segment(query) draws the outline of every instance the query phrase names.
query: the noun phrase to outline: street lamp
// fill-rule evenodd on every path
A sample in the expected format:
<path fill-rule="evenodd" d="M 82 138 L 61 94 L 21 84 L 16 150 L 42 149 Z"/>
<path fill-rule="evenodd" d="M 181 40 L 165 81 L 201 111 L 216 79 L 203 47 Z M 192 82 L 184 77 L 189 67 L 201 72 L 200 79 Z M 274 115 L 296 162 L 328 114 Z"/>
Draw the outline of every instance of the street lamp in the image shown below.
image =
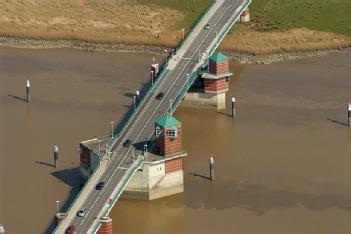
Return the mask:
<path fill-rule="evenodd" d="M 133 100 L 134 112 L 136 108 L 136 96 L 134 94 L 133 99 Z"/>
<path fill-rule="evenodd" d="M 166 66 L 168 62 L 168 60 L 167 56 L 168 58 L 167 54 L 167 50 L 165 48 L 164 53 L 165 51 L 166 61 Z"/>
<path fill-rule="evenodd" d="M 169 113 L 172 114 L 172 99 L 169 100 L 170 104 L 169 109 Z"/>
<path fill-rule="evenodd" d="M 111 138 L 113 138 L 113 135 L 114 123 L 113 121 L 110 122 L 111 126 Z"/>
<path fill-rule="evenodd" d="M 188 85 L 189 79 L 189 74 L 186 74 L 187 78 L 187 89 L 189 89 L 189 83 Z"/>
<path fill-rule="evenodd" d="M 154 71 L 151 71 L 151 75 L 152 87 L 153 85 L 154 75 Z"/>
<path fill-rule="evenodd" d="M 101 140 L 99 138 L 98 143 L 98 148 L 99 146 L 98 150 L 100 156 L 101 146 L 100 148 Z"/>
<path fill-rule="evenodd" d="M 56 204 L 56 213 L 59 213 L 59 201 L 57 199 Z"/>
<path fill-rule="evenodd" d="M 184 40 L 185 34 L 185 30 L 186 29 L 182 28 L 182 40 Z"/>

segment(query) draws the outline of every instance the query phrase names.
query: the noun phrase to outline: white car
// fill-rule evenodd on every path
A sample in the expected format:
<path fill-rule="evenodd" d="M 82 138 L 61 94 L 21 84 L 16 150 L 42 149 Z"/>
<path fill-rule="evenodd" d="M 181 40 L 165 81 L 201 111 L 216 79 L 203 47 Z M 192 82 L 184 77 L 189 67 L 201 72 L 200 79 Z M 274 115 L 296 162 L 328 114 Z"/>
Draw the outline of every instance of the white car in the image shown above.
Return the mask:
<path fill-rule="evenodd" d="M 210 24 L 208 22 L 204 27 L 205 30 L 209 30 L 210 28 Z"/>
<path fill-rule="evenodd" d="M 84 217 L 85 215 L 86 208 L 84 208 L 82 209 L 77 212 L 77 216 L 80 217 Z"/>

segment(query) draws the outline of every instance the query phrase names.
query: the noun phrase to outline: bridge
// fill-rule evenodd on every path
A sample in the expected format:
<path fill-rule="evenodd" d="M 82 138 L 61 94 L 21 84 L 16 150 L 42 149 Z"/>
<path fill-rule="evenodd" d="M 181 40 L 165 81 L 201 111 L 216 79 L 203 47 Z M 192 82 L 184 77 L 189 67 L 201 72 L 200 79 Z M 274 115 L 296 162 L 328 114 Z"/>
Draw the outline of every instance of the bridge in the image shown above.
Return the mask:
<path fill-rule="evenodd" d="M 101 217 L 106 217 L 118 199 L 132 177 L 143 164 L 145 159 L 143 146 L 151 141 L 154 131 L 156 119 L 168 112 L 173 113 L 183 99 L 189 88 L 196 78 L 200 69 L 216 49 L 225 36 L 251 2 L 251 0 L 214 0 L 211 5 L 187 34 L 185 38 L 169 56 L 155 82 L 140 99 L 137 107 L 122 127 L 109 138 L 104 139 L 102 143 L 107 143 L 109 151 L 104 155 L 100 155 L 100 149 L 93 152 L 100 159 L 97 166 L 69 208 L 64 219 L 59 222 L 53 233 L 64 233 L 67 228 L 72 225 L 76 228 L 75 233 L 97 233 L 101 225 Z M 105 181 L 105 186 L 103 190 L 95 190 L 95 185 L 100 181 Z M 77 213 L 83 206 L 86 210 L 84 217 L 77 217 Z M 160 101 L 155 98 L 160 92 L 164 92 L 164 96 Z M 122 145 L 128 139 L 134 143 L 127 147 Z M 210 24 L 208 28 L 204 28 L 206 24 Z M 141 145 L 141 147 L 134 146 Z"/>

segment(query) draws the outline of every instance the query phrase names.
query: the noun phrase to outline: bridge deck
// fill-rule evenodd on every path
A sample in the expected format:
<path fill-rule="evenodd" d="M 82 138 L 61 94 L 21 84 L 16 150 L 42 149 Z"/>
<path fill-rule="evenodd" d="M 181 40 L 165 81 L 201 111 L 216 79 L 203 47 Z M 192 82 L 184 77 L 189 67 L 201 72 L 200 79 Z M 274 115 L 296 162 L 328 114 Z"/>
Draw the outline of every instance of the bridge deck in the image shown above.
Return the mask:
<path fill-rule="evenodd" d="M 141 155 L 135 163 L 131 163 L 133 150 L 137 155 L 140 151 L 144 142 L 151 138 L 153 134 L 155 120 L 170 109 L 170 103 L 172 106 L 172 112 L 178 106 L 196 75 L 198 69 L 205 60 L 217 47 L 219 43 L 251 0 L 217 0 L 216 2 L 188 37 L 176 54 L 169 62 L 164 72 L 162 79 L 157 83 L 152 91 L 145 97 L 140 107 L 123 132 L 119 135 L 118 140 L 112 144 L 112 153 L 110 161 L 102 161 L 99 172 L 95 172 L 93 177 L 85 186 L 69 210 L 68 215 L 59 225 L 56 229 L 54 233 L 64 233 L 65 229 L 70 225 L 74 225 L 77 229 L 77 233 L 95 233 L 99 225 L 99 218 L 109 212 L 113 205 L 108 205 L 108 200 L 112 197 L 116 200 L 128 181 L 132 175 L 139 167 L 144 159 Z M 105 188 L 100 191 L 94 189 L 97 181 L 105 181 Z M 87 209 L 85 217 L 81 218 L 76 216 L 76 212 L 83 207 Z M 123 147 L 122 144 L 126 139 L 130 139 L 133 143 L 130 147 Z M 162 100 L 156 100 L 155 96 L 162 91 L 165 94 Z M 210 23 L 210 29 L 205 31 L 203 27 L 206 23 Z M 200 59 L 199 58 L 202 53 L 208 53 Z M 186 74 L 190 74 L 189 79 Z"/>

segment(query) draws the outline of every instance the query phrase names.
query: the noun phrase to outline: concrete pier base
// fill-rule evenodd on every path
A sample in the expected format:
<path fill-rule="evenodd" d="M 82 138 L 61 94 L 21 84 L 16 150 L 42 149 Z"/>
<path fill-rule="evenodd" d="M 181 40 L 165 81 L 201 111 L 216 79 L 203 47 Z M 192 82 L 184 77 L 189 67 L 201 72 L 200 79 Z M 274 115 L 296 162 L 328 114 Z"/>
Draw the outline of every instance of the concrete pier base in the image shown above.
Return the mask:
<path fill-rule="evenodd" d="M 152 200 L 172 195 L 184 192 L 183 177 L 183 170 L 178 170 L 178 171 L 167 173 L 162 176 L 157 176 L 147 177 L 145 173 L 138 171 L 131 180 L 128 185 L 124 190 L 122 194 L 122 198 L 132 199 L 147 200 Z M 148 180 L 148 182 L 145 181 Z"/>
<path fill-rule="evenodd" d="M 184 99 L 181 103 L 181 106 L 188 107 L 198 108 L 215 109 L 220 110 L 225 109 L 225 101 L 226 93 L 210 93 L 190 92 L 192 93 L 187 93 Z"/>

